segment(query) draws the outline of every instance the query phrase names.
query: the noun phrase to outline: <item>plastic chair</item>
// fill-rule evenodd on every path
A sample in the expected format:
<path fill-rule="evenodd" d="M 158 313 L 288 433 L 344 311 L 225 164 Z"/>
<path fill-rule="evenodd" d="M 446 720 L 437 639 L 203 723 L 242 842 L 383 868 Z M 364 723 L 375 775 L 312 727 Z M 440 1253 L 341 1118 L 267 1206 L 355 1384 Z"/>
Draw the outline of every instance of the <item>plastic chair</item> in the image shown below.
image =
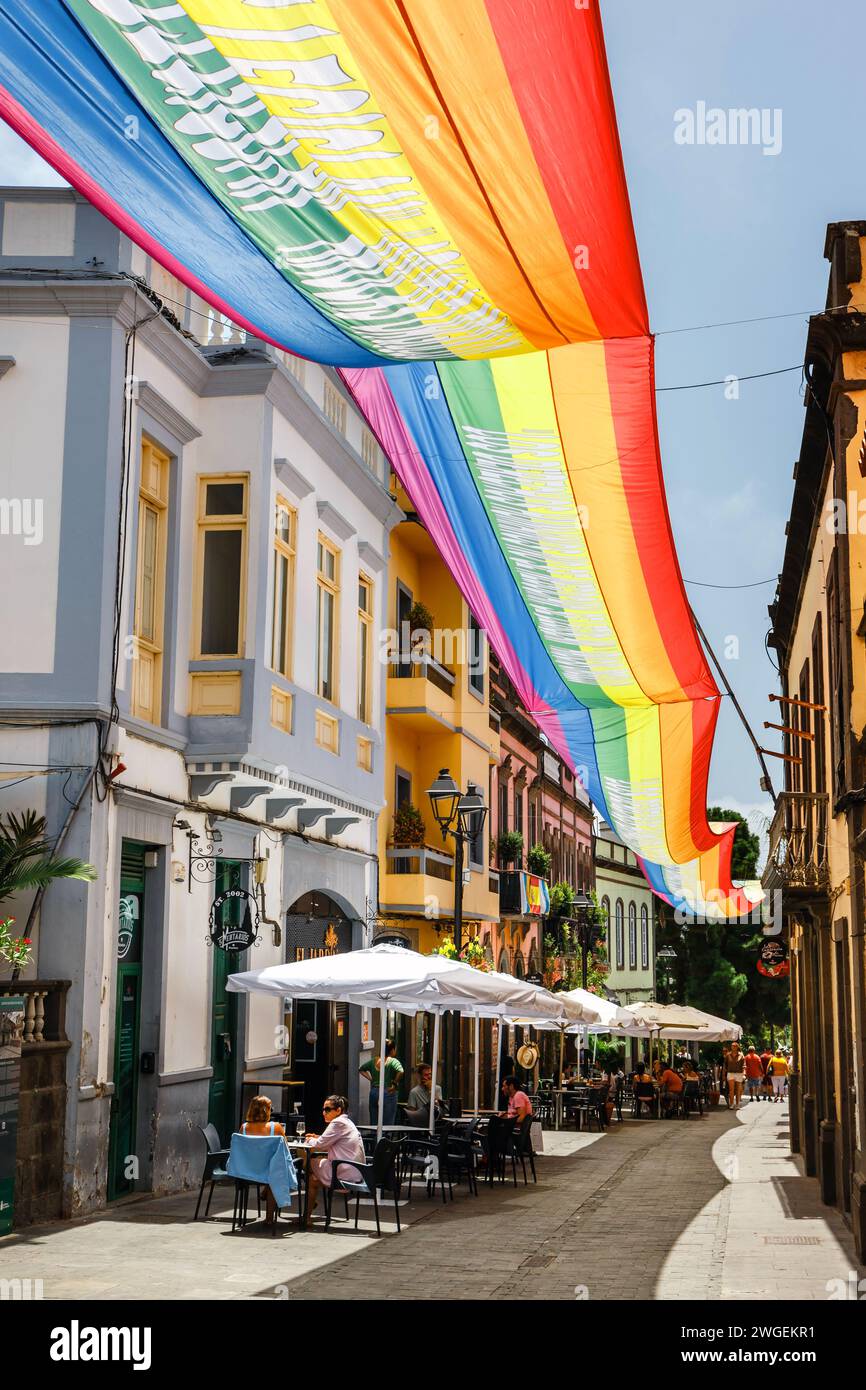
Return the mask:
<path fill-rule="evenodd" d="M 376 1224 L 377 1235 L 381 1235 L 378 1194 L 392 1193 L 398 1234 L 401 1230 L 399 1207 L 400 1181 L 397 1164 L 400 1145 L 384 1137 L 377 1143 L 372 1160 L 368 1165 L 349 1160 L 334 1160 L 332 1164 L 332 1186 L 325 1189 L 326 1229 L 330 1227 L 333 1193 L 338 1192 L 346 1197 L 347 1220 L 349 1196 L 354 1195 L 356 1200 L 354 1228 L 358 1230 L 360 1198 L 366 1194 L 372 1195 Z M 359 1178 L 352 1177 L 340 1178 L 338 1171 L 342 1168 L 348 1172 L 361 1174 Z"/>
<path fill-rule="evenodd" d="M 233 1133 L 226 1172 L 236 1183 L 235 1205 L 233 1215 L 232 1231 L 246 1224 L 249 1185 L 269 1186 L 275 1203 L 277 1219 L 283 1207 L 288 1205 L 300 1186 L 297 1171 L 284 1138 L 280 1135 L 256 1136 Z"/>
<path fill-rule="evenodd" d="M 453 1196 L 449 1160 L 449 1144 L 451 1136 L 447 1124 L 439 1127 L 435 1136 L 407 1137 L 403 1142 L 401 1156 L 402 1176 L 409 1175 L 408 1198 L 411 1202 L 413 1179 L 416 1174 L 421 1177 L 432 1171 L 431 1158 L 436 1160 L 436 1168 L 433 1177 L 426 1177 L 428 1198 L 435 1193 L 436 1183 L 440 1185 L 442 1203 L 446 1204 L 446 1182 L 448 1187 L 448 1193 L 453 1201 Z"/>
<path fill-rule="evenodd" d="M 213 1124 L 209 1123 L 205 1127 L 198 1126 L 206 1145 L 205 1162 L 193 1221 L 198 1220 L 201 1202 L 205 1187 L 209 1182 L 210 1186 L 205 1212 L 205 1220 L 208 1217 L 214 1186 L 227 1184 L 234 1181 L 226 1171 L 224 1166 L 230 1150 L 222 1147 L 218 1132 Z"/>
<path fill-rule="evenodd" d="M 511 1133 L 509 1149 L 513 1164 L 516 1159 L 520 1160 L 525 1185 L 528 1185 L 526 1169 L 526 1162 L 528 1158 L 533 1178 L 533 1182 L 538 1183 L 534 1161 L 534 1151 L 532 1146 L 531 1129 L 535 1116 L 529 1115 L 524 1118 Z"/>
<path fill-rule="evenodd" d="M 633 1088 L 633 1116 L 639 1119 L 641 1112 L 641 1106 L 645 1104 L 648 1108 L 651 1115 L 655 1105 L 656 1095 L 654 1086 L 652 1082 L 635 1082 Z"/>

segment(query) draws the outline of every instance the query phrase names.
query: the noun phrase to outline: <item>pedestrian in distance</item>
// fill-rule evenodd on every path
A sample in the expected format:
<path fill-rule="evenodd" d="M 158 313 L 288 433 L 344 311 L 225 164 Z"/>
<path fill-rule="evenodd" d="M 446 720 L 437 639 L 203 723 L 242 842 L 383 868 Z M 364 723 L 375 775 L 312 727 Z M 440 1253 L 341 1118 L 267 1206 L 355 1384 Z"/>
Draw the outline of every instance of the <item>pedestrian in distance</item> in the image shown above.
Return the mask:
<path fill-rule="evenodd" d="M 726 1059 L 727 1071 L 726 1075 L 729 1101 L 729 1106 L 735 1109 L 739 1106 L 742 1096 L 745 1065 L 745 1060 L 738 1043 L 734 1042 L 731 1046 Z"/>
<path fill-rule="evenodd" d="M 769 1073 L 772 1081 L 773 1093 L 772 1099 L 774 1103 L 783 1102 L 786 1082 L 789 1071 L 788 1061 L 780 1047 L 771 1058 L 769 1065 Z"/>
<path fill-rule="evenodd" d="M 760 1099 L 760 1093 L 765 1074 L 765 1067 L 761 1057 L 757 1053 L 754 1045 L 750 1045 L 744 1059 L 746 1087 L 751 1103 Z"/>
<path fill-rule="evenodd" d="M 383 1125 L 395 1125 L 398 1096 L 398 1089 L 404 1070 L 402 1063 L 397 1059 L 395 1045 L 392 1039 L 386 1039 L 385 1048 L 384 1079 L 384 1104 Z M 379 1109 L 379 1088 L 382 1083 L 382 1057 L 370 1059 L 359 1068 L 359 1074 L 370 1081 L 369 1106 L 370 1125 L 378 1125 Z"/>

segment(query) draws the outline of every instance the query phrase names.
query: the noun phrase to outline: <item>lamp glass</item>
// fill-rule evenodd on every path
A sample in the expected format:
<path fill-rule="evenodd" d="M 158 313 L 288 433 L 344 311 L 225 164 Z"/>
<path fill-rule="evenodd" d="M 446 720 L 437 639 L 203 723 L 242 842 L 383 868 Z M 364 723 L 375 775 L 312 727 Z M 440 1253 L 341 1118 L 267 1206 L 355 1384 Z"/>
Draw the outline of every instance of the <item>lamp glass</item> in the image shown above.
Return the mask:
<path fill-rule="evenodd" d="M 459 825 L 460 830 L 464 837 L 473 840 L 481 833 L 487 816 L 487 810 L 481 790 L 475 783 L 469 782 L 467 792 L 461 797 L 458 805 Z"/>
<path fill-rule="evenodd" d="M 456 815 L 460 799 L 460 791 L 447 769 L 441 769 L 438 776 L 428 791 L 428 795 L 434 816 L 444 836 L 453 823 Z"/>

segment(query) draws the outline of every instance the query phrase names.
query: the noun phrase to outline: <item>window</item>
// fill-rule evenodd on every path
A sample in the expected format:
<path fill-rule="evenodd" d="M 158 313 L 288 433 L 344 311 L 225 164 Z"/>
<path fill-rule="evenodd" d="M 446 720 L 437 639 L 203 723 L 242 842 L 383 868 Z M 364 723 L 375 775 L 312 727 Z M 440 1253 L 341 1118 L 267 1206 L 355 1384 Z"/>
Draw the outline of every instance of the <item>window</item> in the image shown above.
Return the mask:
<path fill-rule="evenodd" d="M 242 656 L 244 622 L 248 475 L 222 475 L 221 477 L 199 477 L 198 517 L 196 656 Z"/>
<path fill-rule="evenodd" d="M 610 900 L 607 896 L 603 896 L 600 903 L 604 926 L 607 934 L 607 952 L 609 961 L 613 961 L 614 955 L 611 934 Z"/>
<path fill-rule="evenodd" d="M 139 498 L 134 624 L 135 652 L 131 697 L 131 711 L 133 715 L 155 725 L 161 721 L 164 642 L 165 580 L 170 458 L 168 454 L 143 437 L 141 447 L 141 464 Z"/>
<path fill-rule="evenodd" d="M 643 904 L 640 909 L 641 970 L 647 970 L 649 967 L 649 918 L 647 905 Z"/>
<path fill-rule="evenodd" d="M 522 788 L 515 786 L 514 795 L 514 830 L 522 834 L 524 829 L 524 794 Z"/>
<path fill-rule="evenodd" d="M 507 779 L 503 778 L 499 782 L 498 794 L 499 808 L 499 816 L 498 831 L 499 835 L 504 834 L 509 828 L 508 793 L 508 784 Z"/>
<path fill-rule="evenodd" d="M 485 650 L 485 633 L 470 610 L 468 617 L 468 642 L 467 661 L 469 690 L 483 700 L 484 696 Z"/>
<path fill-rule="evenodd" d="M 817 613 L 812 634 L 812 702 L 819 707 L 824 704 L 824 661 L 821 614 Z M 815 712 L 814 745 L 814 778 L 816 791 L 823 793 L 827 791 L 826 780 L 825 714 L 819 710 Z"/>
<path fill-rule="evenodd" d="M 276 500 L 274 538 L 274 565 L 271 668 L 287 678 L 291 679 L 296 546 L 296 513 L 282 497 L 278 496 Z"/>
<path fill-rule="evenodd" d="M 331 381 L 326 377 L 324 383 L 323 409 L 326 417 L 335 427 L 339 432 L 345 434 L 347 408 L 345 399 Z"/>
<path fill-rule="evenodd" d="M 628 904 L 628 947 L 629 969 L 634 971 L 637 967 L 637 911 L 635 903 L 633 901 Z"/>
<path fill-rule="evenodd" d="M 536 800 L 531 798 L 529 802 L 529 845 L 531 847 L 540 842 L 539 827 L 539 808 Z"/>
<path fill-rule="evenodd" d="M 616 966 L 617 970 L 623 970 L 625 965 L 624 946 L 624 908 L 622 900 L 617 899 L 615 910 L 615 946 Z"/>
<path fill-rule="evenodd" d="M 373 585 L 371 580 L 364 575 L 360 575 L 358 585 L 358 691 L 357 714 L 359 721 L 365 724 L 371 724 L 372 694 L 372 644 L 373 622 Z"/>
<path fill-rule="evenodd" d="M 318 539 L 317 558 L 317 627 L 316 670 L 317 692 L 320 697 L 336 703 L 337 697 L 337 624 L 340 570 L 340 554 L 321 534 Z"/>
<path fill-rule="evenodd" d="M 395 811 L 406 805 L 411 804 L 412 797 L 411 776 L 412 775 L 398 768 L 395 771 Z"/>

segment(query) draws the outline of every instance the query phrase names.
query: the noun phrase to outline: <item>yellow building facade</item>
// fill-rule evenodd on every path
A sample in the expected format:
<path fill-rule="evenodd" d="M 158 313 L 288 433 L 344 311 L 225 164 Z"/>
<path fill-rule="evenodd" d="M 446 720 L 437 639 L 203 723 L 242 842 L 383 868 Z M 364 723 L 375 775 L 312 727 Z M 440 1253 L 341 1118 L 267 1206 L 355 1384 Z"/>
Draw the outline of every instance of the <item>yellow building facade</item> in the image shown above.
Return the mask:
<path fill-rule="evenodd" d="M 499 758 L 498 720 L 491 716 L 486 641 L 428 534 L 413 513 L 412 504 L 395 481 L 395 498 L 407 517 L 392 530 L 388 577 L 388 631 L 383 634 L 379 656 L 386 664 L 385 769 L 385 807 L 379 819 L 379 917 L 382 928 L 401 931 L 415 948 L 427 954 L 452 933 L 454 905 L 454 840 L 444 841 L 434 818 L 427 793 L 441 769 L 447 768 L 462 791 L 474 781 L 489 806 L 490 769 Z M 498 882 L 490 868 L 489 819 L 477 841 L 465 851 L 463 901 L 463 939 L 475 935 L 480 923 L 499 921 Z"/>
<path fill-rule="evenodd" d="M 866 1253 L 866 986 L 864 859 L 866 841 L 866 222 L 845 222 L 830 225 L 824 250 L 831 267 L 827 311 L 810 319 L 805 365 L 805 422 L 788 528 L 784 565 L 770 613 L 773 629 L 768 642 L 778 653 L 781 683 L 780 723 L 785 727 L 785 789 L 777 798 L 763 883 L 789 943 L 794 1059 L 791 1087 L 791 1145 L 820 1183 L 823 1201 L 838 1206 L 851 1222 L 860 1258 Z"/>

